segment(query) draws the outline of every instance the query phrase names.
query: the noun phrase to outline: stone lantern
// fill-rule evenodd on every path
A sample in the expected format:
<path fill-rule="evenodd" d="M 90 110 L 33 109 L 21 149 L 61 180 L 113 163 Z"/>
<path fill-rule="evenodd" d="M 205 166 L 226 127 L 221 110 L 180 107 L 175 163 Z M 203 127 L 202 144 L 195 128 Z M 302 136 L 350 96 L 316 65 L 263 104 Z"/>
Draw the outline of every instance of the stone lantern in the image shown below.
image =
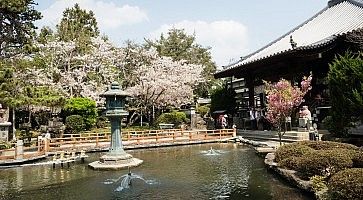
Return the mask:
<path fill-rule="evenodd" d="M 106 98 L 106 110 L 105 115 L 109 120 L 111 124 L 111 142 L 109 152 L 101 157 L 100 161 L 96 161 L 89 164 L 89 166 L 95 169 L 121 169 L 140 165 L 143 161 L 139 159 L 135 158 L 131 155 L 126 153 L 123 148 L 122 142 L 121 121 L 124 117 L 127 117 L 129 113 L 125 109 L 125 102 L 128 95 L 125 91 L 122 90 L 118 83 L 112 83 L 108 91 L 107 91 L 99 96 Z"/>

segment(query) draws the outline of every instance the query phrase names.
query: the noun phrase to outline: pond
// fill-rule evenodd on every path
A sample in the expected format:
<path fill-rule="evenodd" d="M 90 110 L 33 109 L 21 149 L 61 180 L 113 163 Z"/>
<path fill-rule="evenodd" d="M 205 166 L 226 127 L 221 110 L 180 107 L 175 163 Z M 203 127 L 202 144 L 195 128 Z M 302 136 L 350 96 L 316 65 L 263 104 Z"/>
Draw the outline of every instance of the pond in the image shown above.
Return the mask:
<path fill-rule="evenodd" d="M 95 171 L 86 166 L 91 162 L 97 160 L 102 153 L 90 153 L 85 163 L 76 162 L 69 167 L 62 168 L 58 166 L 54 169 L 49 165 L 39 165 L 0 169 L 0 199 L 35 199 L 40 200 L 63 199 L 149 199 L 265 199 L 293 199 L 302 200 L 311 198 L 297 189 L 291 187 L 267 171 L 263 163 L 263 159 L 257 156 L 251 148 L 242 145 L 221 143 L 160 148 L 126 151 L 135 157 L 144 160 L 144 164 L 132 169 L 132 176 L 131 185 L 122 185 L 122 180 L 127 176 L 128 170 L 110 171 Z"/>

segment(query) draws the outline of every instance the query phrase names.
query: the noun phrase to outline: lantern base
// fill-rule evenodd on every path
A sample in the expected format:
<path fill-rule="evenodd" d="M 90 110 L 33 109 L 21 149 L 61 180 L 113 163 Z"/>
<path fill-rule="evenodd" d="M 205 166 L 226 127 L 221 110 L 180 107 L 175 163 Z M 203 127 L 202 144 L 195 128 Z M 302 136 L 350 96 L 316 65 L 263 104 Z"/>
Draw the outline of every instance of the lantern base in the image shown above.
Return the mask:
<path fill-rule="evenodd" d="M 129 154 L 125 153 L 126 154 L 118 155 L 105 155 L 100 158 L 100 161 L 96 161 L 89 164 L 89 167 L 96 170 L 116 170 L 123 169 L 131 167 L 135 167 L 143 163 L 143 160 L 141 160 L 137 158 L 133 158 L 133 156 Z"/>

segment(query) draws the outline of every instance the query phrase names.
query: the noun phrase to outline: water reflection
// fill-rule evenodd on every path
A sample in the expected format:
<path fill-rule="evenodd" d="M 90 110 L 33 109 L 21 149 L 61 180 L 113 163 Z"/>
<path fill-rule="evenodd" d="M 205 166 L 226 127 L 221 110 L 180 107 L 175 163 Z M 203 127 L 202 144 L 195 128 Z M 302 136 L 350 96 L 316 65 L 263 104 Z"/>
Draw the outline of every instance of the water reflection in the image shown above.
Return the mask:
<path fill-rule="evenodd" d="M 42 200 L 59 199 L 276 199 L 280 199 L 282 191 L 295 199 L 308 199 L 294 189 L 282 183 L 267 172 L 263 164 L 263 159 L 256 156 L 253 150 L 245 147 L 231 144 L 208 144 L 200 145 L 174 147 L 128 151 L 132 155 L 145 161 L 137 168 L 132 168 L 132 175 L 127 177 L 128 170 L 114 171 L 94 171 L 88 168 L 88 163 L 99 159 L 100 154 L 91 154 L 85 163 L 72 164 L 70 168 L 52 168 L 52 166 L 30 166 L 0 170 L 0 199 L 38 199 Z M 202 152 L 212 149 L 224 152 L 214 156 L 205 156 Z M 130 178 L 132 186 L 127 189 Z M 287 195 L 282 197 L 287 200 Z"/>

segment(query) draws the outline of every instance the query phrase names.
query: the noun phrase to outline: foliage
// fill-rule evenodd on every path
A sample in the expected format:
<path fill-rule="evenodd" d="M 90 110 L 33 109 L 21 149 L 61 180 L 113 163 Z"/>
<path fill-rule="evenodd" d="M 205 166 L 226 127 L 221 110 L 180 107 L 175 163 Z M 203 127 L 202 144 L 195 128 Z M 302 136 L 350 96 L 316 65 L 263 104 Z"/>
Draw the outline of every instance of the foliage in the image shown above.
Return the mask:
<path fill-rule="evenodd" d="M 300 173 L 303 178 L 307 178 L 311 177 L 315 175 L 325 176 L 329 176 L 338 172 L 346 168 L 350 168 L 353 166 L 352 157 L 347 156 L 346 152 L 341 149 L 337 149 L 333 150 L 317 150 L 310 152 L 306 153 L 304 156 L 299 158 L 297 164 L 297 168 L 296 170 Z"/>
<path fill-rule="evenodd" d="M 71 42 L 57 41 L 56 37 L 45 43 L 38 43 L 39 52 L 33 57 L 41 61 L 38 67 L 32 69 L 31 73 L 37 76 L 39 78 L 35 80 L 34 79 L 33 84 L 37 85 L 46 83 L 50 87 L 67 97 L 81 96 L 90 98 L 96 101 L 97 103 L 102 104 L 103 100 L 98 95 L 103 92 L 110 83 L 116 79 L 117 73 L 113 73 L 117 68 L 116 64 L 120 62 L 119 55 L 123 55 L 120 49 L 116 48 L 109 42 L 105 41 L 100 38 L 91 38 L 91 44 L 88 45 L 89 50 L 85 53 L 80 53 L 76 51 L 76 46 L 75 42 Z"/>
<path fill-rule="evenodd" d="M 284 159 L 292 157 L 300 157 L 307 153 L 307 152 L 311 152 L 313 150 L 312 148 L 302 144 L 294 143 L 290 143 L 292 144 L 287 144 L 279 147 L 276 152 L 275 155 L 275 161 L 278 162 L 279 162 Z"/>
<path fill-rule="evenodd" d="M 354 145 L 350 144 L 337 142 L 327 141 L 301 141 L 294 144 L 307 146 L 315 150 L 328 150 L 339 149 L 358 150 L 358 147 Z"/>
<path fill-rule="evenodd" d="M 78 115 L 71 115 L 67 117 L 66 118 L 66 128 L 67 132 L 71 133 L 72 134 L 76 134 L 80 132 L 84 129 L 85 126 L 84 121 L 82 116 Z"/>
<path fill-rule="evenodd" d="M 334 123 L 332 117 L 333 116 L 326 116 L 322 121 L 323 128 L 321 129 L 325 129 L 329 131 L 329 132 L 333 132 L 334 130 Z"/>
<path fill-rule="evenodd" d="M 97 118 L 96 127 L 99 128 L 105 128 L 108 124 L 108 118 L 104 116 L 101 116 Z"/>
<path fill-rule="evenodd" d="M 11 0 L 2 0 L 0 3 L 0 24 L 0 39 L 1 43 L 0 50 L 0 59 L 2 59 L 13 55 L 18 52 L 23 47 L 30 44 L 34 34 L 35 27 L 33 22 L 41 18 L 41 13 L 35 10 L 34 7 L 35 3 L 34 0 L 21 0 L 17 1 Z"/>
<path fill-rule="evenodd" d="M 333 62 L 329 66 L 329 70 L 327 78 L 328 81 L 330 94 L 332 107 L 331 112 L 332 116 L 334 133 L 343 136 L 348 133 L 348 128 L 354 126 L 354 123 L 358 121 L 363 122 L 363 59 L 362 54 L 356 55 L 348 52 L 335 58 Z"/>
<path fill-rule="evenodd" d="M 137 78 L 135 85 L 126 89 L 127 92 L 133 97 L 132 106 L 136 108 L 131 117 L 130 116 L 131 122 L 136 121 L 137 117 L 141 115 L 141 113 L 148 114 L 149 119 L 153 109 L 160 109 L 168 107 L 168 106 L 177 107 L 192 101 L 193 88 L 192 87 L 200 78 L 200 74 L 202 70 L 201 65 L 188 64 L 183 61 L 174 61 L 170 58 L 166 57 L 159 57 L 154 51 L 153 58 L 149 64 L 144 64 L 134 71 Z"/>
<path fill-rule="evenodd" d="M 0 150 L 5 149 L 10 149 L 12 147 L 11 143 L 8 143 L 10 142 L 0 140 Z"/>
<path fill-rule="evenodd" d="M 363 168 L 363 150 L 357 150 L 352 160 L 353 160 L 353 166 L 359 168 L 357 167 Z"/>
<path fill-rule="evenodd" d="M 298 164 L 300 160 L 300 156 L 298 157 L 294 157 L 280 158 L 283 159 L 279 161 L 278 164 L 279 167 L 288 169 L 297 170 L 298 168 Z"/>
<path fill-rule="evenodd" d="M 319 176 L 315 175 L 310 178 L 311 183 L 312 181 L 312 186 L 313 190 L 317 192 L 318 191 L 319 191 L 323 190 L 327 188 L 326 177 L 324 176 Z"/>
<path fill-rule="evenodd" d="M 198 106 L 197 108 L 197 112 L 202 116 L 200 117 L 204 117 L 208 112 L 209 114 L 210 109 L 209 106 L 205 105 L 206 106 Z"/>
<path fill-rule="evenodd" d="M 97 120 L 97 110 L 95 101 L 92 100 L 87 98 L 78 97 L 76 98 L 71 98 L 67 100 L 65 106 L 64 105 L 64 110 L 67 116 L 72 115 L 77 115 L 81 116 L 84 122 L 85 128 L 87 130 L 88 130 L 94 126 Z"/>
<path fill-rule="evenodd" d="M 208 91 L 210 88 L 214 80 L 213 74 L 216 70 L 216 66 L 211 57 L 210 48 L 205 48 L 200 45 L 195 43 L 195 35 L 189 35 L 185 33 L 184 29 L 177 29 L 173 28 L 168 31 L 166 38 L 162 33 L 159 40 L 154 41 L 150 40 L 146 40 L 147 43 L 146 47 L 155 47 L 157 51 L 160 56 L 164 56 L 171 57 L 175 61 L 179 61 L 184 60 L 188 62 L 186 63 L 201 65 L 203 66 L 203 70 L 202 75 L 205 79 L 198 84 L 195 91 L 198 96 L 205 97 L 208 95 Z"/>
<path fill-rule="evenodd" d="M 91 11 L 87 12 L 86 10 L 81 9 L 79 5 L 75 4 L 73 8 L 68 8 L 63 12 L 63 16 L 60 23 L 57 26 L 57 33 L 60 39 L 60 40 L 68 42 L 69 41 L 76 41 L 77 49 L 80 52 L 84 52 L 92 37 L 96 37 L 100 34 L 97 26 L 97 22 L 93 12 Z"/>
<path fill-rule="evenodd" d="M 357 167 L 362 163 L 362 152 L 358 150 L 358 147 L 350 144 L 326 141 L 301 141 L 282 146 L 276 151 L 276 155 L 275 159 L 279 167 L 296 170 L 302 178 L 309 178 L 315 175 L 329 177 L 337 172 L 346 168 Z"/>
<path fill-rule="evenodd" d="M 175 127 L 177 127 L 183 123 L 187 122 L 187 118 L 185 113 L 183 112 L 172 111 L 171 113 L 164 113 L 159 116 L 156 122 L 157 122 L 157 124 L 163 123 L 174 124 Z"/>
<path fill-rule="evenodd" d="M 228 113 L 234 113 L 237 105 L 236 103 L 235 96 L 236 94 L 233 88 L 227 86 L 227 83 L 224 84 L 224 85 L 217 88 L 212 92 L 211 97 L 211 101 L 210 112 L 213 113 L 214 111 L 221 110 L 225 110 L 227 114 Z"/>
<path fill-rule="evenodd" d="M 301 89 L 296 86 L 292 86 L 290 82 L 284 79 L 280 79 L 280 81 L 276 83 L 272 84 L 265 81 L 265 84 L 267 96 L 267 114 L 266 118 L 273 126 L 277 127 L 279 139 L 280 139 L 280 146 L 281 144 L 281 139 L 285 132 L 281 132 L 282 126 L 285 122 L 286 118 L 291 116 L 294 107 L 298 106 L 303 102 L 303 98 L 307 92 L 311 89 L 311 85 L 312 75 L 308 77 L 303 77 L 301 84 Z"/>
<path fill-rule="evenodd" d="M 341 200 L 339 199 L 359 200 L 363 199 L 363 168 L 351 168 L 353 169 L 348 169 L 341 171 L 336 174 L 332 176 L 328 182 L 328 187 L 331 194 L 332 199 Z"/>

